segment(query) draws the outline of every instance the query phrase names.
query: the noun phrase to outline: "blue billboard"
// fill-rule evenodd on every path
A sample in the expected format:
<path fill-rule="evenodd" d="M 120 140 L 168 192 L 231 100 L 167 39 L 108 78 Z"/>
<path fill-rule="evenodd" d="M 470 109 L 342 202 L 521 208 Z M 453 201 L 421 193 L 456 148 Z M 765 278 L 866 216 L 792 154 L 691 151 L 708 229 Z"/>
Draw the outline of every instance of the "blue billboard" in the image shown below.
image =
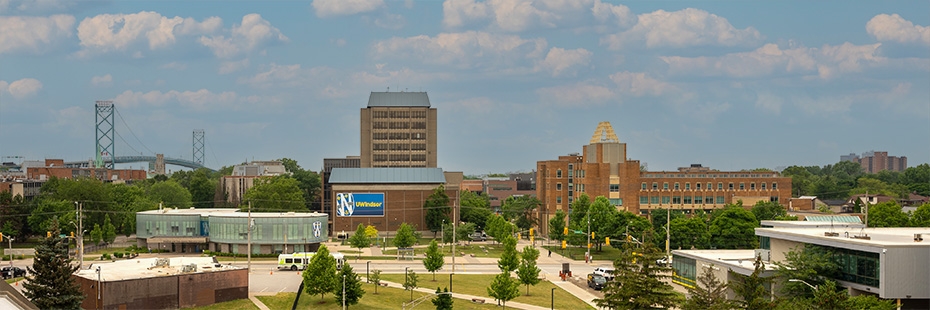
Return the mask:
<path fill-rule="evenodd" d="M 337 193 L 335 198 L 336 202 L 336 212 L 337 216 L 346 217 L 380 217 L 384 216 L 384 193 Z"/>

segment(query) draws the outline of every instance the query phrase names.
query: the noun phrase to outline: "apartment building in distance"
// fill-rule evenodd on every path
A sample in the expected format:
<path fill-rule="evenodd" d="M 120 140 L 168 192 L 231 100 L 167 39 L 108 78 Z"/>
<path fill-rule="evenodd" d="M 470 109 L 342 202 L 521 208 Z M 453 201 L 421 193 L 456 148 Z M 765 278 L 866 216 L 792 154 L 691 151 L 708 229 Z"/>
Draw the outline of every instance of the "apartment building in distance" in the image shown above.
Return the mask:
<path fill-rule="evenodd" d="M 360 113 L 361 141 L 360 164 L 362 168 L 383 167 L 402 167 L 437 168 L 437 109 L 431 107 L 428 96 L 426 92 L 371 92 L 367 108 L 362 108 Z"/>
<path fill-rule="evenodd" d="M 233 167 L 232 175 L 227 176 L 223 176 L 220 180 L 224 195 L 228 204 L 237 205 L 243 203 L 243 197 L 247 190 L 254 186 L 254 182 L 257 178 L 269 176 L 275 176 L 287 173 L 286 169 L 280 161 L 254 161 L 237 165 Z"/>
<path fill-rule="evenodd" d="M 862 166 L 864 172 L 869 173 L 877 173 L 884 170 L 902 172 L 907 169 L 907 156 L 888 156 L 888 152 L 882 151 L 870 151 L 868 152 L 862 153 L 861 157 L 855 153 L 851 153 L 848 155 L 841 155 L 841 161 L 850 161 L 858 163 Z"/>
<path fill-rule="evenodd" d="M 536 193 L 543 205 L 540 211 L 546 218 L 540 222 L 545 226 L 548 218 L 560 209 L 568 213 L 570 204 L 582 194 L 587 194 L 591 200 L 603 195 L 619 210 L 624 210 L 649 217 L 651 211 L 657 209 L 678 209 L 690 214 L 696 210 L 710 210 L 741 201 L 746 208 L 760 201 L 773 201 L 786 204 L 791 197 L 791 177 L 781 177 L 778 172 L 732 171 L 719 171 L 696 164 L 673 171 L 642 171 L 640 161 L 627 158 L 626 144 L 620 142 L 609 122 L 600 122 L 588 145 L 582 147 L 582 153 L 573 153 L 554 160 L 537 161 Z"/>

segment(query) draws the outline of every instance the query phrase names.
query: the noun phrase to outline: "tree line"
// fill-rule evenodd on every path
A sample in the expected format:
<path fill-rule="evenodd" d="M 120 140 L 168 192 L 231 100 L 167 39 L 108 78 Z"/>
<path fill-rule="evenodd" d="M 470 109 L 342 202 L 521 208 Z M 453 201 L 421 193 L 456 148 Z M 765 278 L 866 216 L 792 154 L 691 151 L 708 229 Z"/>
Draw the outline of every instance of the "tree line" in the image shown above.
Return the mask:
<path fill-rule="evenodd" d="M 792 196 L 816 196 L 822 199 L 843 199 L 858 194 L 879 194 L 901 199 L 907 198 L 908 194 L 913 193 L 924 196 L 930 196 L 930 164 L 922 164 L 915 167 L 910 167 L 902 172 L 885 170 L 873 174 L 865 173 L 860 164 L 848 161 L 841 161 L 833 165 L 815 166 L 790 166 L 782 171 L 782 176 L 792 177 Z"/>

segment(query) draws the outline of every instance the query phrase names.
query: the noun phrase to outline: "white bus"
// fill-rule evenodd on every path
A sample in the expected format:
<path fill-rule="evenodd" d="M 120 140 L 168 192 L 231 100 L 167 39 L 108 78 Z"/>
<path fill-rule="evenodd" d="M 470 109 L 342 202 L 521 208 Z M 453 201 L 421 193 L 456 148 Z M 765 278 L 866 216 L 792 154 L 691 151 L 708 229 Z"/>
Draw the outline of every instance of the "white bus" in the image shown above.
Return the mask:
<path fill-rule="evenodd" d="M 280 254 L 278 257 L 278 263 L 277 270 L 290 270 L 294 271 L 301 270 L 305 270 L 311 259 L 317 252 L 296 252 L 291 254 Z M 336 268 L 341 269 L 344 263 L 344 254 L 336 252 L 331 252 L 331 256 L 336 260 Z"/>

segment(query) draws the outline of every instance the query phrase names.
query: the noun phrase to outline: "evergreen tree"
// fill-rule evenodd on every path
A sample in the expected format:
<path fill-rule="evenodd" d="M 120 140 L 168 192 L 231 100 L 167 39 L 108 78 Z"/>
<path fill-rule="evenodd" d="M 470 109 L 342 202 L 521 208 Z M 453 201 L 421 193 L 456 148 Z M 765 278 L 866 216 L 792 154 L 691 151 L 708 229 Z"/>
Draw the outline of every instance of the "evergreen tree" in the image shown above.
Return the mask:
<path fill-rule="evenodd" d="M 742 299 L 737 302 L 743 309 L 756 310 L 770 309 L 774 306 L 769 297 L 769 292 L 765 289 L 765 285 L 771 281 L 768 277 L 764 277 L 762 274 L 765 270 L 764 264 L 758 255 L 753 265 L 755 266 L 753 273 L 749 276 L 736 275 L 742 279 L 736 281 L 731 287 L 736 295 Z"/>
<path fill-rule="evenodd" d="M 682 310 L 727 310 L 736 307 L 726 297 L 728 285 L 723 283 L 717 279 L 713 271 L 714 267 L 712 264 L 709 268 L 705 268 L 701 275 L 697 279 L 697 285 L 692 288 L 688 288 L 689 297 L 682 305 Z"/>
<path fill-rule="evenodd" d="M 519 284 L 510 277 L 510 273 L 507 271 L 503 271 L 496 276 L 490 285 L 486 289 L 489 296 L 493 297 L 500 302 L 506 307 L 506 302 L 519 296 Z"/>
<path fill-rule="evenodd" d="M 51 237 L 43 238 L 35 248 L 35 256 L 32 267 L 27 267 L 29 275 L 23 283 L 24 295 L 28 298 L 40 309 L 79 309 L 84 297 L 79 285 L 73 281 L 71 275 L 80 269 L 80 265 L 72 265 L 72 260 L 69 256 L 67 239 L 59 237 L 60 233 L 59 224 L 57 218 L 53 218 L 50 229 Z"/>
<path fill-rule="evenodd" d="M 518 253 L 516 249 L 517 240 L 512 236 L 507 235 L 502 241 L 504 249 L 498 262 L 498 266 L 501 271 L 508 273 L 517 269 L 519 265 L 519 260 Z"/>
<path fill-rule="evenodd" d="M 529 286 L 538 284 L 540 281 L 539 277 L 540 269 L 536 266 L 536 262 L 540 254 L 538 250 L 527 245 L 523 250 L 521 263 L 517 270 L 517 274 L 521 283 L 526 286 L 526 295 L 529 296 Z"/>
<path fill-rule="evenodd" d="M 403 283 L 403 287 L 407 290 L 411 291 L 411 295 L 410 300 L 412 301 L 413 300 L 412 295 L 413 295 L 413 291 L 418 287 L 418 276 L 414 271 L 410 271 L 406 274 L 405 278 L 405 282 Z"/>
<path fill-rule="evenodd" d="M 345 305 L 352 305 L 357 304 L 364 294 L 359 276 L 355 273 L 349 264 L 345 264 L 335 279 L 339 282 L 334 288 L 333 294 L 336 296 L 336 303 L 343 304 L 343 293 L 345 296 Z"/>
<path fill-rule="evenodd" d="M 105 215 L 105 219 L 103 228 L 102 233 L 102 240 L 107 243 L 111 244 L 115 241 L 116 235 L 116 227 L 111 222 L 109 215 Z"/>
<path fill-rule="evenodd" d="M 100 226 L 99 224 L 94 224 L 94 228 L 92 229 L 90 233 L 92 242 L 96 245 L 100 243 L 103 239 L 103 230 Z"/>
<path fill-rule="evenodd" d="M 785 259 L 775 263 L 777 267 L 776 273 L 779 279 L 797 279 L 802 280 L 816 287 L 824 283 L 825 279 L 833 276 L 839 271 L 840 267 L 832 258 L 832 253 L 820 247 L 807 245 L 806 246 L 793 249 L 785 254 Z M 783 296 L 787 296 L 807 298 L 813 297 L 813 291 L 805 283 L 786 281 L 782 283 L 780 292 Z"/>
<path fill-rule="evenodd" d="M 436 282 L 435 276 L 435 272 L 440 269 L 441 269 L 444 264 L 444 257 L 443 253 L 439 249 L 436 240 L 432 240 L 430 244 L 426 250 L 426 256 L 423 262 L 424 266 L 429 272 L 433 273 L 433 281 Z"/>
<path fill-rule="evenodd" d="M 372 271 L 371 275 L 368 280 L 375 286 L 375 290 L 374 294 L 378 294 L 376 289 L 380 286 L 381 280 L 381 269 L 377 269 Z"/>
<path fill-rule="evenodd" d="M 336 262 L 325 245 L 320 245 L 320 247 L 315 255 L 311 259 L 309 264 L 303 274 L 304 287 L 306 288 L 306 292 L 310 295 L 321 294 L 321 304 L 325 294 L 334 291 L 337 285 L 336 276 Z"/>
<path fill-rule="evenodd" d="M 819 309 L 830 310 L 840 310 L 847 309 L 846 305 L 847 305 L 849 296 L 845 289 L 841 290 L 837 290 L 835 281 L 827 280 L 823 284 L 816 286 L 813 296 L 813 305 Z"/>
<path fill-rule="evenodd" d="M 366 226 L 360 223 L 357 227 L 356 232 L 348 240 L 352 247 L 360 249 L 357 257 L 357 261 L 360 257 L 361 251 L 364 248 L 371 246 L 371 240 L 366 232 Z"/>
<path fill-rule="evenodd" d="M 398 248 L 408 248 L 414 245 L 416 241 L 416 237 L 413 232 L 413 228 L 406 223 L 402 223 L 400 227 L 399 227 L 393 240 L 393 244 Z"/>
<path fill-rule="evenodd" d="M 679 302 L 679 297 L 665 280 L 670 277 L 671 268 L 655 264 L 657 259 L 664 257 L 664 252 L 660 252 L 653 244 L 650 230 L 643 239 L 648 240 L 638 247 L 631 246 L 631 242 L 625 242 L 619 258 L 614 261 L 615 273 L 615 279 L 608 282 L 603 291 L 605 296 L 601 299 L 595 299 L 595 303 L 600 307 L 604 307 L 612 309 L 659 309 L 675 307 Z"/>
<path fill-rule="evenodd" d="M 432 302 L 436 307 L 437 310 L 453 310 L 453 299 L 451 295 L 452 294 L 448 292 L 448 288 L 446 288 L 441 293 L 439 287 L 436 292 L 437 297 L 432 300 Z"/>

